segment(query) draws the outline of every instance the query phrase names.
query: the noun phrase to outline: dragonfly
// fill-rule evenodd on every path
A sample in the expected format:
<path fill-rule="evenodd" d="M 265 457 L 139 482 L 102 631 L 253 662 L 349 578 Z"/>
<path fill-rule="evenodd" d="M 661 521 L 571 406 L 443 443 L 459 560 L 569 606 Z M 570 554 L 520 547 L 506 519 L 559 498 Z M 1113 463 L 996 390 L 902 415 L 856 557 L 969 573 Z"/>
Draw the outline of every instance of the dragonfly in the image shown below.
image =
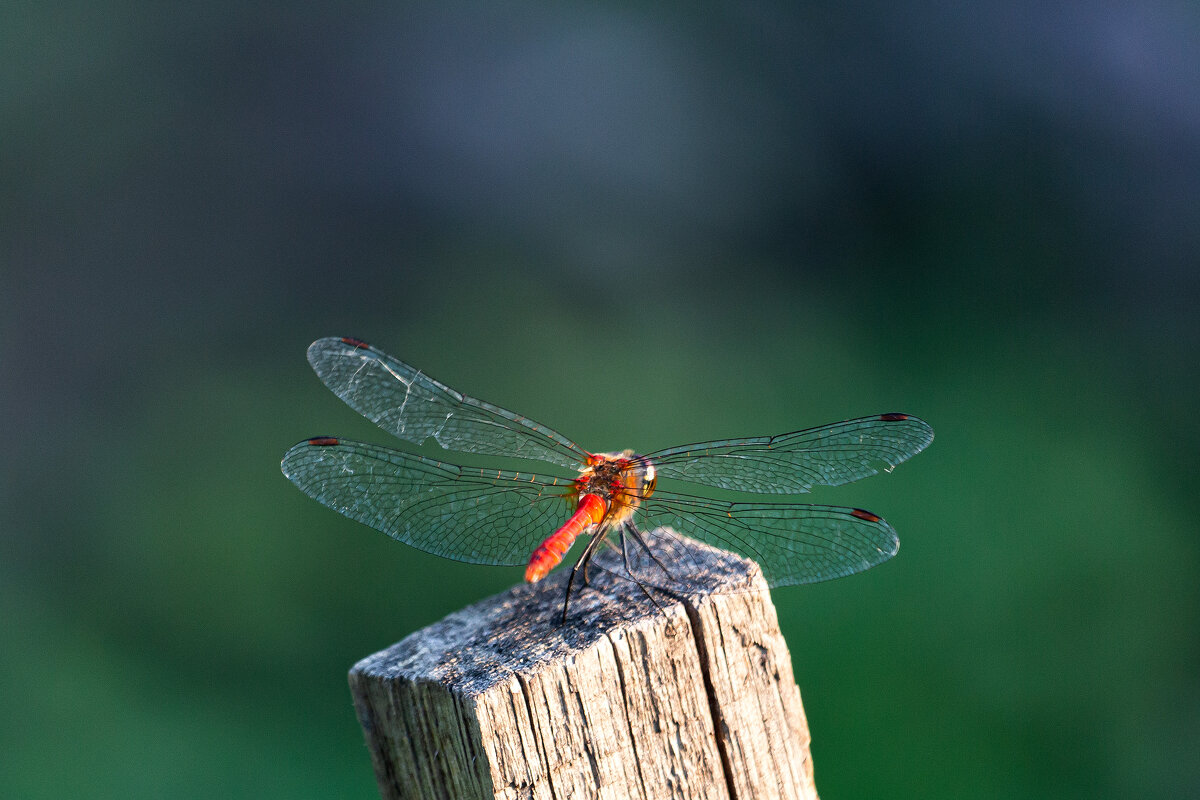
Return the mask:
<path fill-rule="evenodd" d="M 605 545 L 622 553 L 626 576 L 635 579 L 626 548 L 640 547 L 669 580 L 685 586 L 696 564 L 666 564 L 662 540 L 683 534 L 721 551 L 731 551 L 756 562 L 770 587 L 818 582 L 860 572 L 893 557 L 900 546 L 896 532 L 882 517 L 863 509 L 782 501 L 728 500 L 661 489 L 658 481 L 685 483 L 744 495 L 785 496 L 807 493 L 815 486 L 837 486 L 892 469 L 931 444 L 934 430 L 920 418 L 904 413 L 882 413 L 777 435 L 717 440 L 638 454 L 631 450 L 593 454 L 545 425 L 500 407 L 461 393 L 359 339 L 330 337 L 312 343 L 307 359 L 324 384 L 356 411 L 399 439 L 419 446 L 430 441 L 444 449 L 474 456 L 539 461 L 546 468 L 531 472 L 458 465 L 375 444 L 324 435 L 303 440 L 288 450 L 280 463 L 284 475 L 306 494 L 339 513 L 427 553 L 465 563 L 525 567 L 525 581 L 538 582 L 561 563 L 577 539 L 589 536 L 568 578 L 562 618 L 565 624 L 573 587 L 581 570 L 585 587 L 594 555 Z"/>

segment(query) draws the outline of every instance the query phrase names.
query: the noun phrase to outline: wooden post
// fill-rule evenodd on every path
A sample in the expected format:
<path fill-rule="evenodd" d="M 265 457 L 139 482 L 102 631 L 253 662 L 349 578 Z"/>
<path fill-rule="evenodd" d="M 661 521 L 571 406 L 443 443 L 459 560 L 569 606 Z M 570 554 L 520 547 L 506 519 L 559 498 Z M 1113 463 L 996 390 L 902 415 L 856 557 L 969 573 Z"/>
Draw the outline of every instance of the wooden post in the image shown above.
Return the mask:
<path fill-rule="evenodd" d="M 594 569 L 590 586 L 573 596 L 567 624 L 560 625 L 567 568 L 536 585 L 523 585 L 457 612 L 353 666 L 349 682 L 383 797 L 422 800 L 565 800 L 569 798 L 662 799 L 816 798 L 807 724 L 788 654 L 764 580 L 753 563 L 691 542 L 683 546 L 705 550 L 706 591 L 676 598 L 653 591 L 661 609 L 632 582 Z M 601 564 L 616 569 L 611 551 Z"/>

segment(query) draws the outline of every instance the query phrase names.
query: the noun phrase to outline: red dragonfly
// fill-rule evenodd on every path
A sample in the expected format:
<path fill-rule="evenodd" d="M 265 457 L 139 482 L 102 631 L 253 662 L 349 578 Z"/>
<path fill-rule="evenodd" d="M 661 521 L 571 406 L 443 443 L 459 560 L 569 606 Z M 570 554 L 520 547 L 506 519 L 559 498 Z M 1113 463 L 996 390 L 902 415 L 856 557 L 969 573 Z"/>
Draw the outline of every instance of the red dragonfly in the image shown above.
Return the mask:
<path fill-rule="evenodd" d="M 712 499 L 658 489 L 660 478 L 756 495 L 795 495 L 816 485 L 835 486 L 891 469 L 931 444 L 933 429 L 921 419 L 902 413 L 878 414 L 780 435 L 719 440 L 650 452 L 592 453 L 542 424 L 452 389 L 415 368 L 359 340 L 333 337 L 315 341 L 307 357 L 320 379 L 347 404 L 395 436 L 418 445 L 431 439 L 445 449 L 476 455 L 538 460 L 574 473 L 573 477 L 460 466 L 381 446 L 332 437 L 309 438 L 289 449 L 282 461 L 282 473 L 308 495 L 340 513 L 428 553 L 467 563 L 526 566 L 525 579 L 535 583 L 560 563 L 578 537 L 591 536 L 569 575 L 563 620 L 578 570 L 586 570 L 598 547 L 618 537 L 628 576 L 627 538 L 638 543 L 672 581 L 687 582 L 655 555 L 655 542 L 682 533 L 723 550 L 731 550 L 757 562 L 771 587 L 814 582 L 856 573 L 891 558 L 900 546 L 894 529 L 880 517 L 863 509 L 785 502 L 742 502 Z"/>

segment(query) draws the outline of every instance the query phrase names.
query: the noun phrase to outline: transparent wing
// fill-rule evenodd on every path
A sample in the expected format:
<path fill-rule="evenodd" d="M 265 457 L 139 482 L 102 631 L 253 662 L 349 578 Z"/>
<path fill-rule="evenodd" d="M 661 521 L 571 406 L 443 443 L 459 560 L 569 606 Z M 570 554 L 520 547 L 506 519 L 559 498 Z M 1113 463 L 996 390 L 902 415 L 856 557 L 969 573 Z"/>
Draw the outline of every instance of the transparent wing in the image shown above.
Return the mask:
<path fill-rule="evenodd" d="M 338 512 L 423 551 L 457 561 L 494 565 L 525 565 L 535 547 L 565 520 L 571 511 L 562 500 L 571 482 L 565 479 L 505 471 L 461 467 L 370 444 L 327 437 L 302 441 L 287 451 L 281 465 L 284 475 L 309 496 Z"/>
<path fill-rule="evenodd" d="M 354 409 L 400 439 L 419 445 L 431 438 L 444 448 L 469 453 L 543 460 L 560 466 L 577 469 L 588 454 L 577 445 L 549 428 L 502 408 L 462 394 L 444 385 L 413 367 L 356 339 L 330 337 L 317 340 L 308 348 L 308 360 L 324 384 Z"/>
<path fill-rule="evenodd" d="M 733 503 L 658 491 L 639 510 L 637 519 L 650 548 L 678 552 L 680 548 L 671 546 L 671 538 L 682 534 L 724 550 L 729 550 L 757 562 L 771 587 L 817 582 L 861 572 L 896 555 L 900 544 L 894 529 L 880 517 L 859 509 L 803 504 Z M 665 564 L 674 579 L 687 584 L 689 573 L 706 573 L 701 564 Z"/>
<path fill-rule="evenodd" d="M 836 486 L 886 471 L 923 450 L 933 441 L 933 430 L 927 423 L 910 415 L 894 413 L 859 418 L 775 436 L 722 440 L 667 449 L 646 455 L 656 465 L 657 475 L 730 490 L 768 494 L 792 494 L 808 492 L 813 485 Z"/>

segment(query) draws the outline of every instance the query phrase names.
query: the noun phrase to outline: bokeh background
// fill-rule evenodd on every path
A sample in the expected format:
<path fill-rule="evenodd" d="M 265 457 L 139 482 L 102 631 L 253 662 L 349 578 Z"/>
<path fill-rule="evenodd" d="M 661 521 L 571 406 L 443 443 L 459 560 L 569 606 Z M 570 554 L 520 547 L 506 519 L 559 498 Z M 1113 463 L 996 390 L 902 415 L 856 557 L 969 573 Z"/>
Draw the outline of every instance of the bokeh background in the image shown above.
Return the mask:
<path fill-rule="evenodd" d="M 1200 793 L 1200 494 L 1196 489 L 1200 277 L 1200 10 L 1186 2 L 982 3 L 912 7 L 886 3 L 650 5 L 329 4 L 8 3 L 0 13 L 0 395 L 4 427 L 0 473 L 0 795 L 7 797 L 375 797 L 374 783 L 344 680 L 351 663 L 449 612 L 520 580 L 520 570 L 471 567 L 428 557 L 323 509 L 282 478 L 277 461 L 295 440 L 325 433 L 388 441 L 317 382 L 303 355 L 322 335 L 359 335 L 461 389 L 549 424 L 592 449 L 652 449 L 701 439 L 780 432 L 873 412 L 910 411 L 934 424 L 935 445 L 894 473 L 811 496 L 881 512 L 902 534 L 899 558 L 859 577 L 775 593 L 812 729 L 818 789 L 830 797 L 1184 797 Z"/>

